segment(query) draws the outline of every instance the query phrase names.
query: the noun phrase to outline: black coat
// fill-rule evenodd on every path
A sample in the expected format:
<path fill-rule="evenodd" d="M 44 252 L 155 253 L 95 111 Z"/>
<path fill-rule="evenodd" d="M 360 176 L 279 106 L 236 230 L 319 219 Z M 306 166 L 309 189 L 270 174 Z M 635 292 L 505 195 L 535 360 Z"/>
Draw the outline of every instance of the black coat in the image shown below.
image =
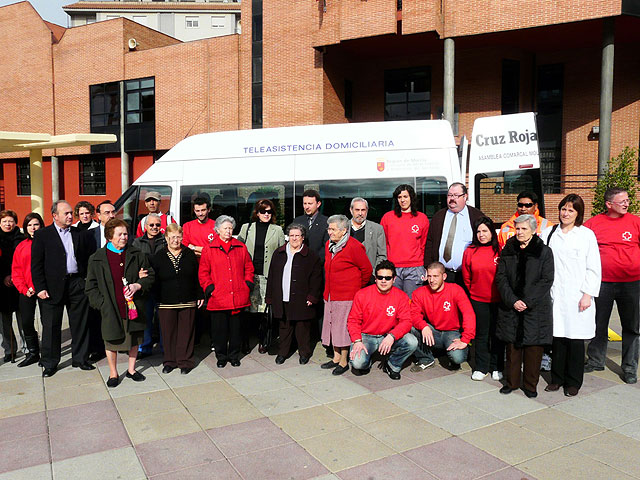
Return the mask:
<path fill-rule="evenodd" d="M 327 229 L 328 225 L 327 221 L 328 217 L 318 212 L 311 229 L 308 228 L 308 215 L 302 215 L 295 218 L 293 222 L 304 226 L 307 231 L 305 242 L 309 247 L 320 259 L 321 263 L 324 263 L 325 249 L 326 242 L 329 240 Z"/>
<path fill-rule="evenodd" d="M 48 291 L 50 303 L 58 304 L 63 300 L 65 284 L 66 268 L 66 252 L 55 225 L 55 223 L 35 232 L 32 248 L 32 255 L 31 262 L 33 283 L 36 293 L 44 290 Z M 78 273 L 81 277 L 86 278 L 88 257 L 96 250 L 91 230 L 82 232 L 75 229 L 71 229 L 72 240 L 74 248 L 74 253 L 78 267 Z"/>
<path fill-rule="evenodd" d="M 151 257 L 151 265 L 155 273 L 155 283 L 154 287 L 156 294 L 156 299 L 159 303 L 172 305 L 191 302 L 199 299 L 203 299 L 204 295 L 199 283 L 198 274 L 199 262 L 194 252 L 190 249 L 182 246 L 182 254 L 179 261 L 179 269 L 177 274 L 170 257 L 169 259 L 166 247 Z"/>
<path fill-rule="evenodd" d="M 11 275 L 13 254 L 18 244 L 26 238 L 21 232 L 17 225 L 12 231 L 7 233 L 0 229 L 0 311 L 8 313 L 18 310 L 18 292 L 14 286 L 7 287 L 4 283 L 4 278 Z"/>
<path fill-rule="evenodd" d="M 159 252 L 167 246 L 166 240 L 163 234 L 158 234 L 158 236 L 153 239 L 153 244 L 152 241 L 145 233 L 142 237 L 135 238 L 131 244 L 136 247 L 142 251 L 150 260 L 153 255 Z"/>
<path fill-rule="evenodd" d="M 502 250 L 496 276 L 496 281 L 502 300 L 499 310 L 495 336 L 506 342 L 522 345 L 546 345 L 552 343 L 553 325 L 552 303 L 550 292 L 554 277 L 554 263 L 552 250 L 535 234 L 524 250 L 520 249 L 518 240 L 514 237 L 509 239 Z M 516 311 L 513 305 L 518 300 L 522 300 L 528 308 L 522 313 Z"/>
<path fill-rule="evenodd" d="M 294 255 L 292 262 L 290 296 L 288 312 L 289 316 L 288 320 L 309 320 L 316 317 L 315 304 L 321 300 L 322 290 L 323 269 L 319 258 L 307 245 L 303 245 L 302 249 Z M 265 297 L 266 303 L 272 305 L 274 318 L 284 318 L 284 311 L 282 281 L 284 268 L 287 261 L 286 244 L 276 250 L 273 255 L 270 266 Z M 312 306 L 307 305 L 307 301 L 311 302 Z"/>
<path fill-rule="evenodd" d="M 443 208 L 435 213 L 430 222 L 425 245 L 424 262 L 425 268 L 433 262 L 439 261 L 439 252 L 443 231 L 447 208 Z M 469 218 L 472 229 L 475 222 L 480 218 L 485 216 L 483 212 L 471 206 L 467 205 L 469 213 Z"/>

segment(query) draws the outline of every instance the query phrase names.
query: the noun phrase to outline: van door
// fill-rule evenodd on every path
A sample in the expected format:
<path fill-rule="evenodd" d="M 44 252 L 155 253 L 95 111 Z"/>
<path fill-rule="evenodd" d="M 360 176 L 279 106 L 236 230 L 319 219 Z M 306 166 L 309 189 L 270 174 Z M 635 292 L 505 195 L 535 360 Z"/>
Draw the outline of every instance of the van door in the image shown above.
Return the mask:
<path fill-rule="evenodd" d="M 474 123 L 470 148 L 469 173 L 469 202 L 488 216 L 499 226 L 510 218 L 516 210 L 516 196 L 523 191 L 531 191 L 538 195 L 540 215 L 544 216 L 544 200 L 541 177 L 537 130 L 534 112 L 479 118 Z"/>
<path fill-rule="evenodd" d="M 139 221 L 148 213 L 144 200 L 147 193 L 152 192 L 156 192 L 160 194 L 160 212 L 164 214 L 168 213 L 177 221 L 179 221 L 176 215 L 178 202 L 177 187 L 177 182 L 173 181 L 155 185 L 134 185 L 127 190 L 115 203 L 116 217 L 124 220 L 128 223 L 132 236 L 134 238 Z"/>

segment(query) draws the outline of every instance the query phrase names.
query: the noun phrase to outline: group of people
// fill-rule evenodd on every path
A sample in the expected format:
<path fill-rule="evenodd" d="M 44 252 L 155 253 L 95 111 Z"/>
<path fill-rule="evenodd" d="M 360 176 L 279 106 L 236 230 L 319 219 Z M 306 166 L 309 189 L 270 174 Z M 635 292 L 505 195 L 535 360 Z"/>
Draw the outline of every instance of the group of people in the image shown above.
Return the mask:
<path fill-rule="evenodd" d="M 308 363 L 313 351 L 312 338 L 316 330 L 332 359 L 320 365 L 334 374 L 367 375 L 377 352 L 389 377 L 397 381 L 406 362 L 413 357 L 412 371 L 418 373 L 434 365 L 439 354 L 447 368 L 456 369 L 467 359 L 473 344 L 472 380 L 480 381 L 489 375 L 496 381 L 504 380 L 502 395 L 521 388 L 527 397 L 536 397 L 542 354 L 549 349 L 552 355 L 550 393 L 562 388 L 566 396 L 576 396 L 583 382 L 583 373 L 605 368 L 608 324 L 613 302 L 617 302 L 622 326 L 622 366 L 624 382 L 637 382 L 640 292 L 640 218 L 628 213 L 628 192 L 613 188 L 605 193 L 607 212 L 584 221 L 584 201 L 573 193 L 560 201 L 556 225 L 539 215 L 537 195 L 523 191 L 517 198 L 517 212 L 497 232 L 491 219 L 468 204 L 466 185 L 454 182 L 447 191 L 447 205 L 430 219 L 417 210 L 418 202 L 412 185 L 398 185 L 393 194 L 393 207 L 378 224 L 368 219 L 367 199 L 354 197 L 350 206 L 351 218 L 338 214 L 327 217 L 321 214 L 322 199 L 315 189 L 303 192 L 303 213 L 284 230 L 276 224 L 277 208 L 269 198 L 256 201 L 251 218 L 234 238 L 235 219 L 225 214 L 210 220 L 210 201 L 205 195 L 192 199 L 195 219 L 180 226 L 160 210 L 161 194 L 149 191 L 145 197 L 148 213 L 138 219 L 136 239 L 130 242 L 128 223 L 115 218 L 113 203 L 106 201 L 96 208 L 83 201 L 74 209 L 79 222 L 72 227 L 74 211 L 66 201 L 57 201 L 52 208 L 53 224 L 47 227 L 35 212 L 26 216 L 20 233 L 15 212 L 0 212 L 0 267 L 4 269 L 2 313 L 5 362 L 14 359 L 16 348 L 10 313 L 18 309 L 27 354 L 19 367 L 41 361 L 44 377 L 55 374 L 60 358 L 60 332 L 63 308 L 67 306 L 72 340 L 72 366 L 87 370 L 95 368 L 90 362 L 106 356 L 110 369 L 108 385 L 115 388 L 120 381 L 116 366 L 116 352 L 125 352 L 130 360 L 125 376 L 137 382 L 145 379 L 135 368 L 136 359 L 150 353 L 156 341 L 164 356 L 164 374 L 178 368 L 186 375 L 195 366 L 194 353 L 197 326 L 207 322 L 218 367 L 237 366 L 248 351 L 252 324 L 258 326 L 258 351 L 266 354 L 272 339 L 270 317 L 276 319 L 279 338 L 275 363 L 283 364 L 297 347 L 300 365 Z M 43 327 L 41 347 L 33 323 L 36 301 L 40 306 Z M 154 332 L 154 318 L 158 318 L 159 334 Z M 590 341 L 585 363 L 585 339 Z"/>

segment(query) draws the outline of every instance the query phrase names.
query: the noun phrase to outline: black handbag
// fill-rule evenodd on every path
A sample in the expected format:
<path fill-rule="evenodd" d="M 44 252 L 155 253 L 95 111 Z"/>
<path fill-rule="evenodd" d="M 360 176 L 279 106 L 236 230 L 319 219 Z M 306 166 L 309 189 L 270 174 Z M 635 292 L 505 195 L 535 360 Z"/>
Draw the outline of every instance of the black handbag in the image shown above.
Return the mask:
<path fill-rule="evenodd" d="M 265 308 L 265 313 L 261 316 L 260 321 L 258 334 L 259 336 L 259 344 L 268 350 L 273 340 L 273 317 L 272 306 L 268 303 Z"/>

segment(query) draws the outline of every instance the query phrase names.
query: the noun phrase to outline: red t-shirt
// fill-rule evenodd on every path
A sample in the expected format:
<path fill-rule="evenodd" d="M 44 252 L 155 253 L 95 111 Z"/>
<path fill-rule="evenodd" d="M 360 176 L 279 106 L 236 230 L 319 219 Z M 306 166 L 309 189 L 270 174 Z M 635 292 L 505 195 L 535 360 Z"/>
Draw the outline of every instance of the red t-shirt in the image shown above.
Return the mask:
<path fill-rule="evenodd" d="M 347 322 L 347 326 L 352 342 L 361 338 L 362 333 L 373 335 L 384 335 L 391 333 L 397 341 L 410 331 L 412 324 L 409 296 L 395 286 L 386 294 L 380 293 L 375 285 L 371 285 L 357 292 L 355 296 Z"/>
<path fill-rule="evenodd" d="M 209 244 L 213 239 L 217 235 L 214 230 L 215 223 L 212 219 L 208 218 L 205 223 L 200 223 L 197 219 L 187 222 L 183 226 L 183 244 L 188 247 L 191 244 L 197 246 L 203 247 Z"/>
<path fill-rule="evenodd" d="M 410 213 L 403 213 L 398 218 L 392 210 L 383 216 L 380 223 L 384 230 L 386 238 L 387 254 L 388 259 L 395 264 L 396 267 L 415 267 L 424 265 L 424 253 L 429 224 L 427 216 L 419 211 L 415 217 Z"/>
<path fill-rule="evenodd" d="M 442 331 L 453 331 L 462 329 L 461 341 L 468 344 L 475 336 L 476 317 L 467 295 L 459 285 L 445 282 L 444 287 L 440 292 L 433 292 L 429 286 L 420 287 L 413 292 L 411 303 L 413 326 L 420 330 L 427 326 L 427 321 L 436 329 Z M 459 320 L 462 315 L 462 322 Z"/>
<path fill-rule="evenodd" d="M 466 286 L 472 299 L 479 302 L 490 303 L 500 302 L 500 296 L 495 279 L 500 256 L 499 253 L 495 253 L 492 245 L 478 247 L 470 246 L 465 250 L 463 255 L 462 272 L 463 279 Z"/>
<path fill-rule="evenodd" d="M 589 228 L 595 233 L 600 251 L 602 270 L 602 281 L 609 282 L 630 282 L 640 280 L 640 218 L 628 213 L 618 218 L 612 218 L 605 214 L 600 214 L 587 220 L 583 225 Z"/>

